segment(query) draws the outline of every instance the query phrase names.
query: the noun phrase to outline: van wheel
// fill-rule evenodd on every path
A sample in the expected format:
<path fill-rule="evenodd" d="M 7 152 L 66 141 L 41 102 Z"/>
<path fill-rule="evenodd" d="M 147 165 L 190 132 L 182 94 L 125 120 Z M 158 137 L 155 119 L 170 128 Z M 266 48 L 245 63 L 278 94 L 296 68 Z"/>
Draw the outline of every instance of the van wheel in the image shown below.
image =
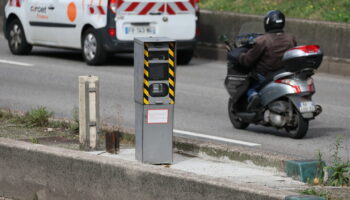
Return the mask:
<path fill-rule="evenodd" d="M 83 52 L 82 52 L 84 60 L 85 60 L 88 65 L 100 65 L 105 63 L 107 56 L 107 55 L 103 48 L 100 40 L 97 36 L 95 29 L 91 28 L 90 28 L 83 34 L 82 43 L 82 48 Z"/>
<path fill-rule="evenodd" d="M 32 45 L 29 44 L 26 39 L 25 33 L 20 21 L 18 19 L 14 19 L 10 24 L 7 30 L 9 31 L 7 32 L 8 38 L 8 44 L 11 52 L 16 55 L 25 55 L 30 53 L 32 49 Z"/>
<path fill-rule="evenodd" d="M 192 59 L 194 53 L 194 49 L 190 49 L 192 50 L 178 50 L 177 60 L 177 64 L 181 65 L 185 65 L 189 64 Z"/>

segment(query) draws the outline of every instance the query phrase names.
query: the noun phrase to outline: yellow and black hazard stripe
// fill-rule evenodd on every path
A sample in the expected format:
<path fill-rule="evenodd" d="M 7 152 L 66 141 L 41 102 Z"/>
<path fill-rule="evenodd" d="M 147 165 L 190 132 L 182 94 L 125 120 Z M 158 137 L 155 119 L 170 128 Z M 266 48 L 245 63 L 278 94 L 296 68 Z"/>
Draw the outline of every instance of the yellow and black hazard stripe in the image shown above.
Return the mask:
<path fill-rule="evenodd" d="M 148 45 L 149 44 L 145 43 L 144 48 L 144 84 L 143 97 L 143 101 L 145 105 L 148 105 L 149 103 L 149 56 Z"/>
<path fill-rule="evenodd" d="M 174 104 L 175 102 L 175 43 L 171 42 L 170 41 L 168 50 L 169 58 L 168 60 L 169 64 L 169 97 L 171 101 L 171 104 Z"/>

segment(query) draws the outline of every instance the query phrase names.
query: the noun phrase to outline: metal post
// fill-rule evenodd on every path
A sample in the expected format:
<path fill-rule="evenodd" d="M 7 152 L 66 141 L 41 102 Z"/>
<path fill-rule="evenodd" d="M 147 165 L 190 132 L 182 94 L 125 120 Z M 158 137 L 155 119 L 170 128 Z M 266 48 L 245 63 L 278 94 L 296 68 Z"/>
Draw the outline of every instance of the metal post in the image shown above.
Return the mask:
<path fill-rule="evenodd" d="M 113 154 L 117 154 L 119 152 L 120 144 L 120 133 L 116 131 L 107 131 L 105 135 L 106 147 L 106 151 L 109 153 Z"/>
<path fill-rule="evenodd" d="M 91 76 L 79 76 L 79 133 L 80 149 L 87 150 L 95 150 L 98 148 L 99 140 L 98 136 L 99 128 L 99 82 L 98 77 L 89 75 Z"/>

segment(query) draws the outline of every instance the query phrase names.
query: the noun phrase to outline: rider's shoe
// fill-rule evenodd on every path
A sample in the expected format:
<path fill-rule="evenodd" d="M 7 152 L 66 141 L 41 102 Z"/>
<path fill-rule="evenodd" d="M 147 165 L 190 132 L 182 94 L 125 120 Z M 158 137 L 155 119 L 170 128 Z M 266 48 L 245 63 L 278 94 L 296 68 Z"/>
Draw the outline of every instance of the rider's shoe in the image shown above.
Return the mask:
<path fill-rule="evenodd" d="M 249 102 L 247 108 L 248 111 L 251 111 L 255 109 L 259 106 L 260 102 L 260 98 L 258 94 L 254 95 L 249 98 Z"/>

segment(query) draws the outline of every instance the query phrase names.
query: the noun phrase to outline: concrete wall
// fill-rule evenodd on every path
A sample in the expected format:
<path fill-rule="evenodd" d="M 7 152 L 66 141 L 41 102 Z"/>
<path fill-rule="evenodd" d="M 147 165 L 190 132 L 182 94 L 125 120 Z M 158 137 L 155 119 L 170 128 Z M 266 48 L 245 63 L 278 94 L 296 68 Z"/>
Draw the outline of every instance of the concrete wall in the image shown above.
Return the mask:
<path fill-rule="evenodd" d="M 324 53 L 325 58 L 320 70 L 324 72 L 346 75 L 350 75 L 350 23 L 339 23 L 318 21 L 295 19 L 287 18 L 286 27 L 286 31 L 296 36 L 298 44 L 319 44 Z M 227 34 L 233 38 L 239 31 L 243 23 L 254 21 L 262 22 L 263 16 L 239 14 L 234 13 L 203 10 L 202 9 L 200 19 L 201 37 L 200 35 L 198 50 L 195 56 L 208 58 L 226 60 L 226 51 L 224 47 L 223 42 L 219 40 L 221 34 Z"/>
<path fill-rule="evenodd" d="M 0 0 L 0 33 L 4 32 L 3 31 L 3 20 L 4 12 L 4 8 L 7 2 L 7 0 Z"/>
<path fill-rule="evenodd" d="M 295 19 L 287 18 L 286 27 L 286 31 L 296 36 L 298 44 L 319 44 L 322 48 L 326 56 L 350 59 L 350 23 L 338 23 L 318 21 Z M 202 10 L 200 17 L 200 26 L 202 33 L 200 38 L 200 42 L 212 44 L 218 44 L 222 43 L 219 39 L 220 34 L 229 33 L 232 35 L 236 35 L 241 27 L 242 24 L 246 22 L 253 21 L 262 22 L 263 16 L 238 14 L 225 12 L 215 12 L 204 10 Z"/>
<path fill-rule="evenodd" d="M 139 164 L 141 163 L 93 155 L 83 152 L 50 147 L 0 138 L 0 196 L 17 199 L 32 200 L 35 198 L 39 200 L 48 199 L 52 200 L 59 199 L 68 199 L 72 200 L 76 199 L 93 200 L 114 199 L 129 200 L 182 199 L 201 200 L 210 199 L 261 200 L 283 200 L 288 194 L 283 194 L 279 191 L 263 188 L 241 185 L 236 185 L 225 180 L 201 176 L 176 170 L 149 165 Z"/>
<path fill-rule="evenodd" d="M 4 14 L 4 9 L 5 5 L 7 2 L 7 0 L 0 0 L 0 16 L 3 16 Z"/>

